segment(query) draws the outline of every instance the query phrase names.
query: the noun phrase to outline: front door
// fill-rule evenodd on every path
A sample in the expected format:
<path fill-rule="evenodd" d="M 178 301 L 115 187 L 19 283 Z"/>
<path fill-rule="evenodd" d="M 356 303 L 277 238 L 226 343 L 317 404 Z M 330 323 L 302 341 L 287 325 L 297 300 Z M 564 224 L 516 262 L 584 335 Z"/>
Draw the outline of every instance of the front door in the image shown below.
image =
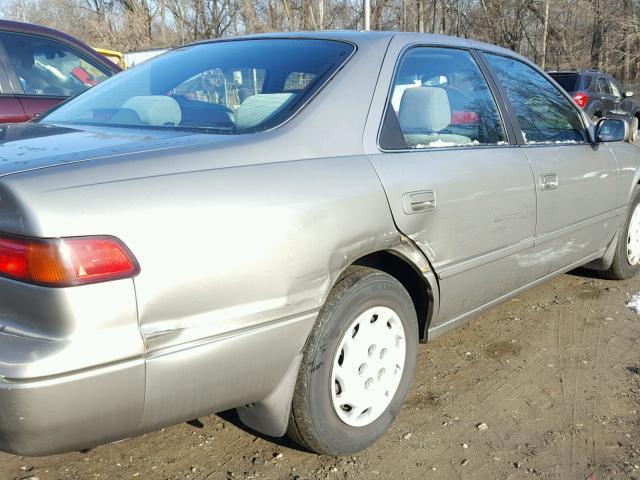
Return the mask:
<path fill-rule="evenodd" d="M 437 329 L 531 281 L 530 273 L 519 265 L 519 256 L 528 252 L 533 244 L 536 214 L 534 182 L 530 165 L 522 150 L 509 141 L 506 125 L 485 77 L 470 50 L 429 46 L 417 46 L 405 52 L 393 79 L 387 98 L 377 98 L 388 105 L 379 139 L 379 147 L 371 147 L 368 153 L 386 191 L 393 216 L 399 229 L 416 243 L 430 260 L 440 281 L 440 311 L 438 321 L 430 327 Z M 395 61 L 393 41 L 388 54 Z M 386 92 L 389 84 L 379 86 Z"/>
<path fill-rule="evenodd" d="M 583 118 L 578 108 L 539 71 L 526 63 L 509 57 L 485 53 L 484 57 L 496 76 L 509 101 L 522 135 L 523 150 L 531 163 L 536 181 L 537 206 L 536 246 L 530 260 L 531 268 L 548 274 L 570 266 L 604 249 L 614 236 L 617 226 L 617 163 L 607 145 L 593 145 L 590 141 Z"/>

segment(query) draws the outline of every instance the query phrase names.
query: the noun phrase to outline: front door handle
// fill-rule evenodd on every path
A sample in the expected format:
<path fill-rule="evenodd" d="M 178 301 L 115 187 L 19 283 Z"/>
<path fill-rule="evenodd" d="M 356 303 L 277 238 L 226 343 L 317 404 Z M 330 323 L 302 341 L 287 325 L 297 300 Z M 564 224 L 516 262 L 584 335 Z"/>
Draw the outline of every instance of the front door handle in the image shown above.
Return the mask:
<path fill-rule="evenodd" d="M 423 190 L 425 191 L 405 192 L 402 197 L 403 209 L 406 214 L 413 214 L 433 210 L 436 206 L 436 198 L 434 190 Z"/>
<path fill-rule="evenodd" d="M 558 185 L 558 178 L 557 174 L 553 173 L 548 173 L 540 176 L 540 186 L 542 190 L 550 190 L 557 189 Z"/>

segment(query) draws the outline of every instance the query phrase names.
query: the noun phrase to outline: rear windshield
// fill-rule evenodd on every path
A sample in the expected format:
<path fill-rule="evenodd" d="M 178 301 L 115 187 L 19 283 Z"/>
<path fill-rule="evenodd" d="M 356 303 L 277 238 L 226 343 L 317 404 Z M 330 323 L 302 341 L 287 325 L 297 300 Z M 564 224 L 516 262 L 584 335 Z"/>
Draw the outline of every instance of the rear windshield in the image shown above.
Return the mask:
<path fill-rule="evenodd" d="M 576 90 L 576 86 L 578 75 L 574 73 L 553 73 L 549 75 L 566 91 L 569 92 L 573 92 Z"/>
<path fill-rule="evenodd" d="M 80 124 L 148 128 L 199 130 L 213 133 L 234 134 L 253 132 L 268 129 L 287 120 L 343 65 L 356 47 L 340 41 L 308 39 L 260 39 L 216 42 L 190 46 L 175 50 L 122 73 L 68 102 L 44 117 L 40 122 L 49 123 Z"/>

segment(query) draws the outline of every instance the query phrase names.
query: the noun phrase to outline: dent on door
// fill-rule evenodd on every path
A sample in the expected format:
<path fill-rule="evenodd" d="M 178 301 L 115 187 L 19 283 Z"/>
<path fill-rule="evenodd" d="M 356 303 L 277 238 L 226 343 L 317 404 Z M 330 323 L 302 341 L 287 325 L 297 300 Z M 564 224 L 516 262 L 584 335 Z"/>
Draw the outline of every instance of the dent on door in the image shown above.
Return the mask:
<path fill-rule="evenodd" d="M 440 280 L 441 300 L 439 320 L 432 327 L 460 316 L 533 280 L 529 272 L 519 263 L 518 254 L 529 250 L 533 244 L 536 210 L 534 184 L 529 163 L 519 148 L 495 148 L 442 151 L 408 152 L 395 154 L 385 153 L 369 156 L 385 187 L 395 221 L 399 229 L 419 246 L 429 258 Z"/>

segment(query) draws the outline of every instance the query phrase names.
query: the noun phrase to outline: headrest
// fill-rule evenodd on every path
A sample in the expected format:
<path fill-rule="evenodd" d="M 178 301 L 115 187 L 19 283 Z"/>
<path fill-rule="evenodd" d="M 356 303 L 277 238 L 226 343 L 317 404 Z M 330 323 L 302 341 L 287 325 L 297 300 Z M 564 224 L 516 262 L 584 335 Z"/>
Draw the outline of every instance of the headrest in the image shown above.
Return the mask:
<path fill-rule="evenodd" d="M 127 108 L 136 112 L 142 122 L 147 125 L 157 126 L 170 125 L 179 125 L 182 119 L 182 113 L 179 105 L 175 99 L 165 95 L 150 95 L 148 96 L 137 96 L 129 98 L 122 106 L 123 109 Z"/>
<path fill-rule="evenodd" d="M 448 97 L 446 92 L 443 88 L 423 86 L 421 87 L 409 88 L 404 91 L 400 104 L 398 116 L 399 122 L 403 133 L 413 133 L 436 132 L 443 130 L 451 123 L 451 111 Z"/>
<path fill-rule="evenodd" d="M 258 94 L 247 97 L 240 105 L 236 113 L 236 128 L 250 128 L 259 124 L 274 114 L 287 103 L 287 101 L 294 95 L 291 93 L 278 93 L 274 94 Z"/>

